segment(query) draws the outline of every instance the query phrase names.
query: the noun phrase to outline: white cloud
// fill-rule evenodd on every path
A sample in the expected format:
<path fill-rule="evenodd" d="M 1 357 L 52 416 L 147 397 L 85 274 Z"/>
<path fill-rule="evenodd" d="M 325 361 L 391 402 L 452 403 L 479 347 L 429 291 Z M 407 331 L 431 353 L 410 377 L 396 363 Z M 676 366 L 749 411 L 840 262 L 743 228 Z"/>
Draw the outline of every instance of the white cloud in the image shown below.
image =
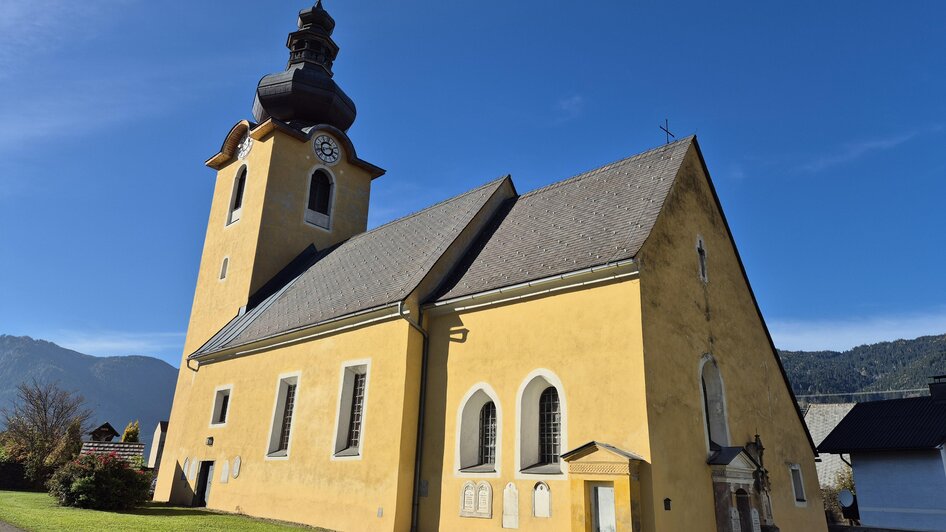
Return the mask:
<path fill-rule="evenodd" d="M 135 332 L 101 331 L 92 332 L 65 330 L 44 337 L 61 346 L 82 353 L 97 356 L 113 356 L 136 355 L 159 356 L 171 352 L 182 353 L 185 334 L 177 332 Z"/>
<path fill-rule="evenodd" d="M 830 167 L 854 161 L 873 152 L 884 151 L 892 149 L 908 142 L 926 133 L 938 132 L 944 130 L 942 125 L 934 125 L 929 127 L 879 139 L 864 140 L 845 143 L 838 152 L 817 158 L 801 166 L 801 169 L 810 172 L 818 172 Z"/>
<path fill-rule="evenodd" d="M 911 339 L 922 336 L 946 334 L 946 308 L 923 313 L 867 317 L 838 320 L 769 320 L 769 328 L 776 346 L 780 349 L 813 351 L 822 350 L 844 351 L 860 345 L 903 339 Z"/>
<path fill-rule="evenodd" d="M 555 108 L 558 113 L 558 116 L 556 120 L 557 123 L 561 123 L 569 121 L 579 117 L 584 113 L 585 101 L 583 97 L 579 95 L 573 95 L 573 96 L 561 99 L 556 103 Z"/>

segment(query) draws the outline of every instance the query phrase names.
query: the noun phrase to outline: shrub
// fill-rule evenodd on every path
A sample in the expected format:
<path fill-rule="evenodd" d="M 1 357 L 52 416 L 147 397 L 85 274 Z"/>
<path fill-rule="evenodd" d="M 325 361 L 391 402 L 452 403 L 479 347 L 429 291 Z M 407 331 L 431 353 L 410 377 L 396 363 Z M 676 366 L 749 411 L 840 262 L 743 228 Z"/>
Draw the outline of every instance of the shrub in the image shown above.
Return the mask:
<path fill-rule="evenodd" d="M 152 473 L 132 467 L 113 453 L 108 455 L 82 455 L 72 461 L 68 462 L 53 475 L 48 484 L 50 494 L 57 499 L 60 505 L 101 510 L 127 510 L 145 503 L 148 499 Z"/>

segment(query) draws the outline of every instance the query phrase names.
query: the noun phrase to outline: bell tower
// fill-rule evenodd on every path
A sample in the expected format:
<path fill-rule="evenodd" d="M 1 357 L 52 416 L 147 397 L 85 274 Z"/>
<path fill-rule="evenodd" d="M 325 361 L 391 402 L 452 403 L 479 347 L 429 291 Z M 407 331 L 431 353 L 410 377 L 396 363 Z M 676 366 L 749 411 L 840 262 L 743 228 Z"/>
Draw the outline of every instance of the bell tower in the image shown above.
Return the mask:
<path fill-rule="evenodd" d="M 385 171 L 358 158 L 347 132 L 356 117 L 355 105 L 334 81 L 332 67 L 340 49 L 331 37 L 336 23 L 319 3 L 299 13 L 297 30 L 289 34 L 287 46 L 291 52 L 286 70 L 264 76 L 258 85 L 253 106 L 254 123 L 243 119 L 227 134 L 220 151 L 205 163 L 217 171 L 216 181 L 185 347 L 185 356 L 195 351 L 246 306 L 251 297 L 311 244 L 320 252 L 366 230 L 371 182 Z"/>

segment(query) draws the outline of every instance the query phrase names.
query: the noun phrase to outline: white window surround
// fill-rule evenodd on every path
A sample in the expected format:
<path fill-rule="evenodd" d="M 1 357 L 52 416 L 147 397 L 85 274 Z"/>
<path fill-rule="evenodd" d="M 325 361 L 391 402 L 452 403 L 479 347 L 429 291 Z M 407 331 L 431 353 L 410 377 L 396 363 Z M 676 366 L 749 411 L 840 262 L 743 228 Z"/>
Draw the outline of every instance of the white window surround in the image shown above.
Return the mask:
<path fill-rule="evenodd" d="M 541 393 L 549 386 L 555 386 L 559 399 L 561 423 L 560 428 L 560 455 L 568 451 L 568 412 L 566 396 L 561 381 L 558 376 L 548 369 L 540 368 L 529 373 L 521 384 L 517 392 L 516 403 L 517 407 L 516 414 L 515 449 L 514 463 L 516 479 L 545 480 L 567 479 L 567 469 L 561 459 L 558 464 L 560 473 L 531 473 L 521 471 L 525 467 L 530 467 L 538 461 L 539 445 L 538 447 L 539 401 Z"/>
<path fill-rule="evenodd" d="M 788 464 L 790 478 L 792 485 L 792 496 L 797 507 L 808 507 L 807 496 L 804 486 L 804 481 L 800 465 L 793 463 Z M 798 500 L 798 492 L 801 493 L 802 500 Z"/>
<path fill-rule="evenodd" d="M 367 417 L 369 402 L 369 393 L 371 386 L 371 359 L 362 359 L 343 362 L 341 366 L 335 427 L 332 449 L 330 460 L 335 461 L 342 461 L 361 460 L 366 437 Z M 354 378 L 355 374 L 365 374 L 365 387 L 364 391 L 360 433 L 357 449 L 346 449 L 348 437 L 351 413 Z"/>
<path fill-rule="evenodd" d="M 227 255 L 222 261 L 220 274 L 218 280 L 222 281 L 226 279 L 228 273 L 229 267 L 229 258 Z"/>
<path fill-rule="evenodd" d="M 232 408 L 232 396 L 233 384 L 217 386 L 214 390 L 214 398 L 211 413 L 209 428 L 221 428 L 226 426 L 231 416 Z M 222 401 L 223 395 L 228 396 L 227 410 L 225 419 L 223 423 L 216 422 L 219 418 L 222 405 Z"/>
<path fill-rule="evenodd" d="M 268 461 L 287 460 L 291 454 L 292 436 L 298 424 L 299 416 L 299 399 L 301 375 L 301 371 L 279 374 L 276 383 L 270 427 L 267 436 L 264 459 Z M 273 451 L 278 446 L 286 397 L 286 391 L 290 383 L 296 385 L 292 417 L 293 421 L 290 425 L 290 430 L 287 447 L 284 453 Z"/>
<path fill-rule="evenodd" d="M 455 459 L 454 472 L 456 477 L 498 478 L 500 474 L 500 465 L 502 461 L 502 437 L 503 415 L 501 404 L 495 391 L 490 385 L 484 382 L 478 382 L 469 389 L 459 403 L 456 419 L 455 444 Z M 482 407 L 489 401 L 493 402 L 496 408 L 496 457 L 493 470 L 477 472 L 469 471 L 462 471 L 462 469 L 476 465 L 479 457 L 479 437 L 480 415 Z"/>
<path fill-rule="evenodd" d="M 306 192 L 304 198 L 305 203 L 303 211 L 303 220 L 306 225 L 326 231 L 331 231 L 332 227 L 332 223 L 335 213 L 335 201 L 337 193 L 337 179 L 331 168 L 323 164 L 315 164 L 306 175 Z M 311 191 L 312 177 L 319 170 L 324 171 L 329 178 L 331 183 L 331 192 L 329 201 L 328 216 L 323 214 L 309 209 L 308 206 L 309 195 Z"/>
<path fill-rule="evenodd" d="M 701 357 L 698 370 L 699 396 L 700 406 L 703 416 L 703 427 L 708 456 L 713 452 L 710 446 L 711 437 L 710 426 L 714 428 L 715 443 L 721 446 L 729 446 L 731 441 L 728 423 L 728 409 L 723 379 L 716 360 L 712 355 L 707 353 Z M 717 416 L 711 416 L 707 409 L 707 403 L 718 409 Z M 704 401 L 704 386 L 706 386 L 706 397 Z M 704 380 L 704 376 L 709 378 Z"/>
<path fill-rule="evenodd" d="M 695 246 L 698 260 L 697 267 L 697 272 L 700 279 L 704 284 L 708 282 L 708 275 L 707 252 L 704 238 L 698 234 Z"/>
<path fill-rule="evenodd" d="M 246 198 L 246 185 L 248 178 L 248 168 L 246 164 L 242 164 L 234 176 L 230 199 L 228 205 L 228 212 L 225 226 L 228 226 L 240 220 L 243 206 Z M 241 199 L 241 204 L 239 208 L 235 208 L 235 204 L 241 176 L 243 176 L 243 187 Z"/>

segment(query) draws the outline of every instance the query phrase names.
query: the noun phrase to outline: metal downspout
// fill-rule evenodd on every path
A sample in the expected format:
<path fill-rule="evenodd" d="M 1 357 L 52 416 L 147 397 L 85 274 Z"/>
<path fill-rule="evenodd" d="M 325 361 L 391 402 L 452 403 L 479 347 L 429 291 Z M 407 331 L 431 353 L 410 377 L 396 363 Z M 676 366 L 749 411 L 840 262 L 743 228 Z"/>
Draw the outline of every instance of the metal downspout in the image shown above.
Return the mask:
<path fill-rule="evenodd" d="M 403 313 L 403 300 L 398 307 L 399 315 L 423 336 L 419 398 L 417 431 L 415 449 L 415 458 L 413 488 L 412 499 L 411 532 L 417 532 L 419 524 L 419 507 L 421 466 L 423 451 L 423 445 L 426 395 L 428 364 L 429 336 L 427 332 L 421 325 L 424 314 L 418 305 L 418 322 L 416 323 Z"/>

